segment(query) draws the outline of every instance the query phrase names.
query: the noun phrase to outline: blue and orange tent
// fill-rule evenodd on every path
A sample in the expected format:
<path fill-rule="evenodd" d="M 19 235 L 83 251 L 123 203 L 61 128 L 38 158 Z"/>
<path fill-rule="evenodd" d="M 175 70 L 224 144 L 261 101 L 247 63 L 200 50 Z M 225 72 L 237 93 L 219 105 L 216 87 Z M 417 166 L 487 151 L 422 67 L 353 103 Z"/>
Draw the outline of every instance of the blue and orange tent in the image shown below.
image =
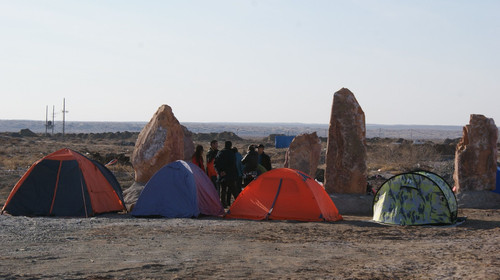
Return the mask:
<path fill-rule="evenodd" d="M 117 212 L 125 210 L 121 187 L 112 173 L 103 165 L 87 158 L 81 154 L 69 149 L 61 149 L 35 162 L 21 178 L 13 188 L 2 210 L 12 215 L 41 216 L 91 216 L 102 213 L 111 212 Z"/>
<path fill-rule="evenodd" d="M 264 173 L 255 180 L 250 183 L 238 196 L 225 217 L 229 218 L 259 220 L 285 220 L 308 221 L 335 221 L 342 220 L 342 218 L 333 202 L 322 186 L 306 174 L 300 171 L 288 168 L 279 168 Z"/>
<path fill-rule="evenodd" d="M 224 211 L 215 188 L 211 181 L 202 169 L 190 162 L 179 160 L 164 166 L 154 174 L 152 178 L 147 182 L 138 199 L 131 213 L 134 216 L 160 216 L 170 218 L 187 218 L 200 216 L 200 214 L 214 216 L 222 216 Z"/>

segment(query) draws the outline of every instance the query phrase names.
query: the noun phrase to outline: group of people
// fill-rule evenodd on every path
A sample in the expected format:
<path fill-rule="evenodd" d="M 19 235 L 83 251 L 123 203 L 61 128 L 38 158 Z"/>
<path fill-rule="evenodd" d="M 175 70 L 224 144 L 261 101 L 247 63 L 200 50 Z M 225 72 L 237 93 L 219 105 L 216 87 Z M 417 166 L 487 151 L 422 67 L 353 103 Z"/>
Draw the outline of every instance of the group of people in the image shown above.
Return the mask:
<path fill-rule="evenodd" d="M 231 141 L 225 141 L 223 150 L 218 150 L 218 140 L 211 140 L 210 147 L 206 155 L 207 167 L 204 166 L 203 153 L 203 146 L 198 144 L 192 157 L 192 162 L 204 170 L 214 185 L 220 197 L 223 207 L 226 208 L 231 205 L 231 197 L 237 198 L 242 189 L 261 174 L 272 169 L 270 157 L 264 151 L 264 145 L 250 145 L 244 158 L 239 152 L 237 148 L 233 146 Z"/>

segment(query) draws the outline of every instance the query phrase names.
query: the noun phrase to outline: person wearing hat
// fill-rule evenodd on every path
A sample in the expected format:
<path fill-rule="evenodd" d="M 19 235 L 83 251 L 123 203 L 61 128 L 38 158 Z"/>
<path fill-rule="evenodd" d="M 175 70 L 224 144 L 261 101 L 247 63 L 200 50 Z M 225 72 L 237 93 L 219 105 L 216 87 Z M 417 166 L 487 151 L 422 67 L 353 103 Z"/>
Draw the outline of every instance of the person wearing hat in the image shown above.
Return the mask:
<path fill-rule="evenodd" d="M 272 169 L 270 157 L 266 154 L 264 152 L 264 148 L 265 148 L 263 144 L 259 144 L 258 149 L 258 163 L 264 167 L 268 171 L 270 171 Z"/>

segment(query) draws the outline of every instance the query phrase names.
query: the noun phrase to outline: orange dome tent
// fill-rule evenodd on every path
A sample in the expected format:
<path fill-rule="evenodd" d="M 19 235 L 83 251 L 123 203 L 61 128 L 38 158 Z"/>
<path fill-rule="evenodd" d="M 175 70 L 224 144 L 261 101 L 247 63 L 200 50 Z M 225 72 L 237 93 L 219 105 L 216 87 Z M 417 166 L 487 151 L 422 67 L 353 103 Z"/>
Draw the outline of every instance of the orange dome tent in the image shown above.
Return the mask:
<path fill-rule="evenodd" d="M 286 168 L 282 168 L 269 171 L 259 176 L 256 180 L 252 182 L 242 191 L 228 211 L 226 218 L 230 218 L 260 220 L 286 220 L 309 221 L 335 221 L 342 220 L 342 216 L 338 212 L 337 208 L 322 186 L 307 175 L 297 170 Z"/>
<path fill-rule="evenodd" d="M 87 158 L 81 154 L 69 149 L 62 149 L 45 157 L 34 163 L 13 188 L 2 210 L 12 215 L 41 216 L 92 216 L 96 214 L 121 211 L 125 209 L 120 185 L 112 173 L 103 165 Z"/>

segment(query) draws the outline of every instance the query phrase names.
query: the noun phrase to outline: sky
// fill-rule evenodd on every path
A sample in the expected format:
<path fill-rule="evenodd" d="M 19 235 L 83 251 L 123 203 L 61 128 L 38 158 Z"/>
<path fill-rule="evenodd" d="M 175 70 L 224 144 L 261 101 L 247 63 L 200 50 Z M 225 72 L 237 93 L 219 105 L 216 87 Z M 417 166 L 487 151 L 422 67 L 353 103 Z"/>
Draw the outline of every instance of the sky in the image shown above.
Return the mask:
<path fill-rule="evenodd" d="M 500 122 L 500 1 L 429 0 L 415 1 L 397 0 L 364 1 L 200 0 L 159 1 L 105 0 L 0 0 L 0 119 L 45 120 L 47 105 L 50 116 L 55 107 L 55 121 L 62 120 L 63 98 L 66 104 L 66 121 L 148 121 L 162 104 L 170 105 L 179 122 L 244 122 L 329 123 L 334 93 L 344 87 L 352 91 L 364 111 L 367 124 L 466 125 L 471 114 L 481 114 Z"/>

